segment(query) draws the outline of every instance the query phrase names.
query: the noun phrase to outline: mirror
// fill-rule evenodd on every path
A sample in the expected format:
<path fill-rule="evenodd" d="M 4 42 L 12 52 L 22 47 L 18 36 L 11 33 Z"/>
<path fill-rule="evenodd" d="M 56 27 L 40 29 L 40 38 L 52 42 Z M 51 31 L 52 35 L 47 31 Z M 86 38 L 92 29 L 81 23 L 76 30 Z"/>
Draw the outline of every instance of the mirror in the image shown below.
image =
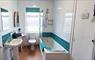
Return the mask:
<path fill-rule="evenodd" d="M 19 27 L 19 12 L 17 11 L 15 11 L 13 15 L 13 23 L 14 27 Z"/>
<path fill-rule="evenodd" d="M 2 31 L 8 31 L 9 30 L 11 25 L 10 26 L 9 14 L 8 10 L 7 10 L 3 8 L 1 8 L 1 17 L 2 27 Z"/>

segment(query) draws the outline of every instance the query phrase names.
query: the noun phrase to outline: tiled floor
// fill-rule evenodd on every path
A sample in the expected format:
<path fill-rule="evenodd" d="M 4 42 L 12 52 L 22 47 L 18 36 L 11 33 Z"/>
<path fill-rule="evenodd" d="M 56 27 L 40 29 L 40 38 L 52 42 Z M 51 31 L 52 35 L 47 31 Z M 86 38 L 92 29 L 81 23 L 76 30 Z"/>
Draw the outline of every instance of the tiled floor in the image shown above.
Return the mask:
<path fill-rule="evenodd" d="M 19 60 L 42 60 L 42 56 L 40 50 L 38 46 L 36 46 L 34 50 L 29 47 L 26 47 L 22 48 L 22 49 L 19 55 Z"/>

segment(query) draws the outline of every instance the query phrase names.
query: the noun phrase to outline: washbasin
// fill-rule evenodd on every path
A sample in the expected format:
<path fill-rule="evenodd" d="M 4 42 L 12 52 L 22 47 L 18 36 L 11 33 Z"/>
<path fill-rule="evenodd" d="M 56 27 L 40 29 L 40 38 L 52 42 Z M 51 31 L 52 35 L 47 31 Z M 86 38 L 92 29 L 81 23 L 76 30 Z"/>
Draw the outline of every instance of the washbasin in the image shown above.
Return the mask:
<path fill-rule="evenodd" d="M 12 39 L 11 41 L 6 43 L 5 45 L 10 47 L 11 46 L 18 46 L 22 43 L 22 39 Z"/>

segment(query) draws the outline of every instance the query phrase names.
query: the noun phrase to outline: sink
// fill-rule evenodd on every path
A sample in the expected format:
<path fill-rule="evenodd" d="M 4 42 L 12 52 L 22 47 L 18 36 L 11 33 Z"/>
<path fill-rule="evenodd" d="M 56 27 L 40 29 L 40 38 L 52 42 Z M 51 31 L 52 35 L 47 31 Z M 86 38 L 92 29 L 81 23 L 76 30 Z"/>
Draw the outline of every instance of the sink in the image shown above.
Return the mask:
<path fill-rule="evenodd" d="M 19 48 L 18 48 L 21 44 L 23 41 L 21 38 L 16 38 L 18 39 L 12 39 L 9 41 L 5 42 L 4 46 L 4 50 L 5 54 L 4 52 L 5 55 L 3 56 L 7 56 L 6 59 L 8 58 L 10 59 L 8 60 L 19 60 Z M 11 58 L 9 58 L 9 57 L 10 57 Z"/>
<path fill-rule="evenodd" d="M 13 46 L 18 46 L 22 43 L 22 39 L 13 39 L 9 42 L 6 42 L 5 45 L 10 47 Z"/>

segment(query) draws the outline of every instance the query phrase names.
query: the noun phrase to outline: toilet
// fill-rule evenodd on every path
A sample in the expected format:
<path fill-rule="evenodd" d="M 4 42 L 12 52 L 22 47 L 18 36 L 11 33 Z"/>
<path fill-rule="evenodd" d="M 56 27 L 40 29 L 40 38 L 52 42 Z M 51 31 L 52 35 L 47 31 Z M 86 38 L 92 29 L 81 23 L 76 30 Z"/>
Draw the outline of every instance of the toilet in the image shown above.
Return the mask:
<path fill-rule="evenodd" d="M 34 49 L 34 46 L 36 42 L 36 39 L 31 39 L 28 41 L 31 45 L 31 49 Z"/>
<path fill-rule="evenodd" d="M 34 49 L 34 46 L 36 42 L 36 37 L 35 39 L 36 35 L 35 33 L 28 33 L 28 37 L 29 37 L 28 43 L 31 45 L 31 49 Z"/>

